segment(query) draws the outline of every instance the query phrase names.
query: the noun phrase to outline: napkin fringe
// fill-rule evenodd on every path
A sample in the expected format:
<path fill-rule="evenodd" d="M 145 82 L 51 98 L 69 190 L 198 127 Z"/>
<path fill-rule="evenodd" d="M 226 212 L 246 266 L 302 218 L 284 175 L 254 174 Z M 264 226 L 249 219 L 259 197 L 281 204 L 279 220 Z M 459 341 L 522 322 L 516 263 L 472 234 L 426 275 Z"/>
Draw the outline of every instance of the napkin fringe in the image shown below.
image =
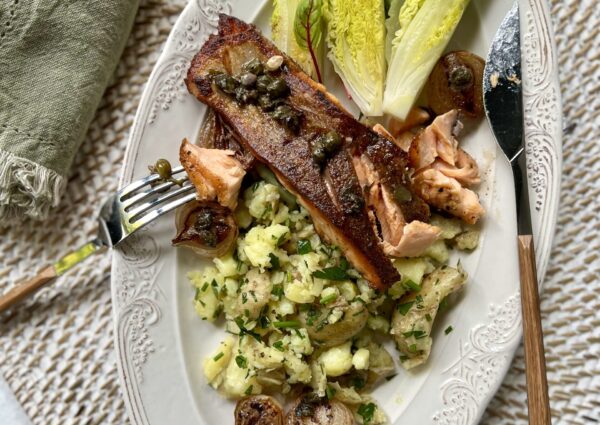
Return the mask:
<path fill-rule="evenodd" d="M 0 220 L 19 221 L 25 216 L 38 220 L 42 220 L 46 218 L 50 209 L 58 205 L 61 196 L 66 186 L 67 179 L 63 176 L 52 170 L 6 151 L 0 149 Z"/>

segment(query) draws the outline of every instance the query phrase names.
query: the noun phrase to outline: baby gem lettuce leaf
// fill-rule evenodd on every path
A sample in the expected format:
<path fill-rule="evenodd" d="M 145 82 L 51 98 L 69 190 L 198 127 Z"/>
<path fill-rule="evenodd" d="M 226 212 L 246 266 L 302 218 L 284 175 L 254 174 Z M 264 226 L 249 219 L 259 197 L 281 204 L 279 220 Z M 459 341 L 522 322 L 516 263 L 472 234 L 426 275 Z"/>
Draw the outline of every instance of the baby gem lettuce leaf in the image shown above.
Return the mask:
<path fill-rule="evenodd" d="M 397 22 L 388 21 L 388 28 L 395 29 L 394 37 L 391 43 L 391 52 L 383 103 L 383 111 L 400 119 L 404 120 L 418 97 L 430 73 L 446 47 L 456 28 L 470 0 L 405 0 L 396 16 Z M 393 3 L 390 7 L 390 19 L 395 19 L 391 14 L 397 7 Z"/>
<path fill-rule="evenodd" d="M 382 116 L 382 98 L 386 70 L 385 51 L 385 11 L 384 0 L 323 0 L 323 14 L 327 27 L 326 39 L 329 50 L 328 56 L 332 62 L 335 70 L 344 82 L 354 101 L 366 116 Z"/>
<path fill-rule="evenodd" d="M 273 0 L 274 11 L 271 19 L 272 39 L 277 47 L 289 55 L 314 79 L 318 79 L 318 67 L 322 60 L 323 52 L 323 25 L 321 13 L 321 0 L 316 1 L 298 0 Z M 299 16 L 307 17 L 310 24 L 310 33 L 306 32 L 306 27 L 296 23 Z M 316 61 L 316 66 L 307 43 L 310 34 L 311 44 Z"/>

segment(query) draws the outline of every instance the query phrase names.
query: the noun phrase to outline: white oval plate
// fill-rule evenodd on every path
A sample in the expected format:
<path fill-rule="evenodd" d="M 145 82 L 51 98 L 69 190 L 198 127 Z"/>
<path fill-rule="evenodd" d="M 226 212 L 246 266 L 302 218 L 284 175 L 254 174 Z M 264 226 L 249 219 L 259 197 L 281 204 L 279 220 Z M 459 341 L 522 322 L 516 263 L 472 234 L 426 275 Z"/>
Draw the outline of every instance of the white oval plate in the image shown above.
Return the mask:
<path fill-rule="evenodd" d="M 479 191 L 487 212 L 480 249 L 460 259 L 471 277 L 469 283 L 460 299 L 452 309 L 437 319 L 434 348 L 427 365 L 409 374 L 400 369 L 395 379 L 381 385 L 374 394 L 393 423 L 476 424 L 505 374 L 521 336 L 514 193 L 511 173 L 507 163 L 496 147 L 487 123 L 483 122 L 460 142 L 478 159 L 484 179 Z M 113 254 L 112 289 L 117 357 L 122 387 L 131 420 L 136 425 L 233 423 L 233 403 L 221 399 L 205 382 L 201 369 L 202 358 L 212 350 L 223 336 L 222 330 L 200 320 L 192 307 L 193 291 L 185 278 L 185 272 L 202 264 L 197 258 L 169 245 L 174 233 L 173 220 L 170 216 L 151 226 Z M 122 185 L 147 174 L 147 165 L 162 157 L 176 162 L 179 143 L 185 137 L 196 139 L 205 107 L 188 94 L 182 82 L 190 60 L 216 26 L 218 13 L 225 12 L 255 23 L 268 35 L 269 1 L 226 0 L 192 0 L 182 13 L 148 82 L 132 128 L 121 181 Z M 561 116 L 555 48 L 544 0 L 520 0 L 522 19 L 522 42 L 528 166 L 539 275 L 544 276 L 556 221 L 561 161 Z M 473 0 L 448 49 L 466 48 L 484 57 L 497 28 L 512 4 L 509 0 Z M 451 324 L 455 330 L 446 337 L 443 330 Z M 329 72 L 328 82 L 336 78 Z"/>

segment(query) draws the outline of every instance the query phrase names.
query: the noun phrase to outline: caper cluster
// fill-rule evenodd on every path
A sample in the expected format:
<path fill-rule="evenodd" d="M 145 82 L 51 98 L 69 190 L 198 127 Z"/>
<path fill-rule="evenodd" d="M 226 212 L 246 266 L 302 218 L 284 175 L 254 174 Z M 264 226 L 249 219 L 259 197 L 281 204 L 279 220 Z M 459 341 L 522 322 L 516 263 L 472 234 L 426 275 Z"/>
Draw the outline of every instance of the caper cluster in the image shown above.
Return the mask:
<path fill-rule="evenodd" d="M 322 135 L 321 135 L 315 139 L 312 143 L 312 156 L 314 160 L 317 164 L 321 165 L 325 162 L 327 158 L 333 154 L 341 147 L 342 143 L 341 137 L 336 131 L 331 131 L 327 133 Z"/>
<path fill-rule="evenodd" d="M 273 57 L 265 64 L 255 58 L 243 64 L 239 75 L 233 76 L 221 71 L 209 70 L 209 75 L 216 86 L 225 93 L 235 98 L 240 105 L 256 104 L 264 111 L 269 113 L 272 117 L 296 133 L 300 125 L 300 113 L 286 103 L 286 97 L 290 94 L 290 90 L 284 78 L 276 74 L 280 68 L 283 57 Z"/>
<path fill-rule="evenodd" d="M 203 209 L 197 216 L 195 221 L 192 226 L 194 230 L 197 234 L 199 238 L 203 241 L 206 246 L 210 247 L 214 247 L 217 245 L 217 241 L 216 232 L 213 226 L 214 218 L 212 212 L 208 209 Z"/>

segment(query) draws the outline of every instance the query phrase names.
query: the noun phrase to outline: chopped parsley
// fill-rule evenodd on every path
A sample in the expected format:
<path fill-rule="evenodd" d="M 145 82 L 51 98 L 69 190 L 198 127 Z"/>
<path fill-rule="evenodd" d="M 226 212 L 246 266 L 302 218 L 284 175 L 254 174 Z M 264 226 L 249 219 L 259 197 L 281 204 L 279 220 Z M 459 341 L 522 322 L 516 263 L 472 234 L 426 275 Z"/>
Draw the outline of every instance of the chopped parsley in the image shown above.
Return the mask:
<path fill-rule="evenodd" d="M 346 271 L 340 267 L 334 266 L 332 267 L 328 267 L 321 270 L 316 271 L 312 273 L 312 276 L 318 278 L 336 281 L 340 281 L 345 280 L 350 278 Z"/>
<path fill-rule="evenodd" d="M 371 423 L 373 419 L 374 413 L 377 407 L 374 403 L 370 403 L 366 404 L 361 404 L 358 408 L 357 412 L 359 416 L 361 416 L 363 420 L 363 424 L 367 425 Z"/>
<path fill-rule="evenodd" d="M 447 335 L 453 331 L 453 327 L 452 326 L 448 326 L 445 330 L 444 332 L 446 336 Z"/>
<path fill-rule="evenodd" d="M 235 357 L 235 361 L 238 367 L 243 369 L 246 368 L 247 368 L 247 358 L 240 354 Z"/>
<path fill-rule="evenodd" d="M 283 345 L 283 341 L 280 340 L 273 343 L 273 347 L 278 350 L 283 352 L 284 350 Z"/>
<path fill-rule="evenodd" d="M 298 240 L 297 244 L 297 248 L 298 254 L 304 255 L 309 253 L 313 251 L 310 240 Z"/>
<path fill-rule="evenodd" d="M 245 391 L 245 395 L 249 395 L 252 394 L 253 389 L 253 385 L 250 385 Z"/>
<path fill-rule="evenodd" d="M 280 261 L 279 257 L 278 257 L 272 253 L 269 253 L 271 268 L 275 270 L 280 268 Z"/>
<path fill-rule="evenodd" d="M 283 285 L 274 285 L 272 290 L 271 293 L 273 295 L 278 299 L 281 299 L 282 295 L 283 295 L 284 291 Z"/>

